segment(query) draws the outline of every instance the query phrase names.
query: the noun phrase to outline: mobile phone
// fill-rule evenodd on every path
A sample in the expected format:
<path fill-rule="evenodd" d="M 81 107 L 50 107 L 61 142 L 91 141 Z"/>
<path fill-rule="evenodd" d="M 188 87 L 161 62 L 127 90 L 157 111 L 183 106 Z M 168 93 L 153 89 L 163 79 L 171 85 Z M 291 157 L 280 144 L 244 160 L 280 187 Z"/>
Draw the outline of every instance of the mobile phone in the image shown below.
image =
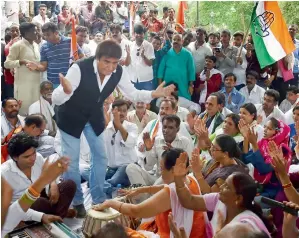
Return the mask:
<path fill-rule="evenodd" d="M 272 199 L 266 197 L 262 197 L 261 200 L 264 203 L 268 205 L 272 208 L 280 208 L 285 212 L 290 214 L 296 217 L 299 217 L 299 210 L 294 208 L 289 207 L 282 203 Z"/>

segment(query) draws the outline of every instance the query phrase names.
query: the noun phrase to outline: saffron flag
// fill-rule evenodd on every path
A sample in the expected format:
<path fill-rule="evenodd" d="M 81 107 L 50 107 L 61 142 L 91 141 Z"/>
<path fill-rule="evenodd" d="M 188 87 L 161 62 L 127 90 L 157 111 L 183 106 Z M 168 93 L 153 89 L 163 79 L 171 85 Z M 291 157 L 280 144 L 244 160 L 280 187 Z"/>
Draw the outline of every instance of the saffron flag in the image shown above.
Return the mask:
<path fill-rule="evenodd" d="M 256 49 L 256 54 L 261 67 L 263 68 L 276 62 L 283 58 L 288 54 L 294 51 L 295 47 L 293 42 L 289 34 L 288 29 L 280 9 L 277 1 L 260 1 L 256 3 L 252 15 L 250 28 L 254 44 L 254 48 Z"/>
<path fill-rule="evenodd" d="M 183 1 L 179 1 L 178 5 L 178 9 L 176 23 L 178 23 L 183 27 L 185 27 L 185 10 L 187 10 L 188 9 L 187 2 Z M 180 27 L 176 27 L 176 30 L 181 33 L 182 33 L 182 29 L 181 31 Z"/>
<path fill-rule="evenodd" d="M 78 60 L 79 59 L 78 48 L 76 37 L 75 24 L 74 18 L 71 19 L 72 25 L 71 42 L 70 60 L 70 64 Z"/>

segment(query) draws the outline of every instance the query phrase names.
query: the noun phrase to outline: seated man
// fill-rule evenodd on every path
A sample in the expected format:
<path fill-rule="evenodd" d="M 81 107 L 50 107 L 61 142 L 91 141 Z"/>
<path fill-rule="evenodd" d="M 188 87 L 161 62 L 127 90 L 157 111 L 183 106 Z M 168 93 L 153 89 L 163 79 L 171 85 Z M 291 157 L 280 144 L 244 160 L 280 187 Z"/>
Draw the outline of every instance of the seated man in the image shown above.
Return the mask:
<path fill-rule="evenodd" d="M 190 158 L 194 147 L 192 143 L 185 137 L 180 135 L 179 133 L 181 122 L 179 118 L 175 115 L 165 115 L 162 120 L 162 127 L 163 135 L 160 135 L 154 138 L 156 139 L 151 138 L 149 133 L 147 132 L 143 134 L 143 139 L 146 150 L 145 154 L 144 165 L 145 170 L 138 165 L 134 164 L 127 165 L 126 172 L 129 178 L 131 184 L 153 185 L 154 184 L 163 184 L 163 181 L 161 179 L 157 180 L 161 174 L 160 167 L 160 163 L 162 155 L 164 151 L 170 148 L 177 148 L 182 149 L 187 152 Z M 148 171 L 152 170 L 156 164 L 157 169 L 154 175 L 151 175 Z"/>
<path fill-rule="evenodd" d="M 249 70 L 246 74 L 246 86 L 240 89 L 240 93 L 245 96 L 245 103 L 261 104 L 263 102 L 264 92 L 265 94 L 265 89 L 264 89 L 258 85 L 257 86 L 257 81 L 258 81 L 260 77 L 258 73 L 255 71 Z"/>
<path fill-rule="evenodd" d="M 280 110 L 284 113 L 285 113 L 295 106 L 297 101 L 298 97 L 299 90 L 297 86 L 292 85 L 285 91 L 287 92 L 286 97 L 287 98 L 283 100 L 279 106 Z"/>
<path fill-rule="evenodd" d="M 38 179 L 42 172 L 45 161 L 43 157 L 35 151 L 38 146 L 38 142 L 31 136 L 23 132 L 21 132 L 13 137 L 8 144 L 8 152 L 12 159 L 5 162 L 1 167 L 1 172 L 3 176 L 12 188 L 13 194 L 11 203 L 12 203 L 19 199 L 24 193 L 28 187 Z M 46 187 L 46 189 L 41 192 L 41 197 L 36 200 L 35 202 L 27 212 L 26 222 L 31 220 L 46 223 L 52 222 L 56 220 L 60 220 L 62 218 L 68 217 L 68 214 L 74 214 L 73 210 L 68 210 L 76 190 L 76 186 L 74 182 L 69 179 L 58 184 L 56 180 Z"/>
<path fill-rule="evenodd" d="M 245 97 L 235 88 L 237 80 L 236 76 L 232 73 L 229 73 L 224 76 L 224 86 L 219 92 L 223 93 L 225 96 L 225 106 L 234 113 L 238 114 L 240 109 L 241 105 L 243 105 L 245 101 Z"/>
<path fill-rule="evenodd" d="M 14 132 L 15 129 L 19 127 L 22 128 L 24 125 L 24 117 L 20 116 L 19 113 L 20 105 L 16 98 L 8 98 L 2 101 L 2 109 L 3 113 L 1 117 L 1 142 L 10 132 Z M 8 142 L 10 138 L 7 138 Z"/>
<path fill-rule="evenodd" d="M 33 114 L 28 116 L 25 119 L 25 124 L 23 128 L 23 131 L 27 134 L 34 137 L 39 140 L 38 141 L 39 145 L 38 144 L 37 152 L 41 154 L 45 158 L 55 153 L 54 144 L 54 137 L 48 135 L 49 131 L 45 130 L 47 122 L 46 118 L 41 114 Z"/>
<path fill-rule="evenodd" d="M 40 93 L 41 95 L 39 100 L 34 103 L 29 107 L 29 111 L 28 113 L 29 115 L 38 113 L 43 114 L 47 121 L 46 129 L 49 130 L 49 135 L 51 135 L 55 136 L 57 127 L 55 122 L 53 118 L 55 114 L 52 104 L 52 99 L 51 99 L 53 91 L 54 90 L 52 82 L 48 81 L 45 81 L 40 84 Z"/>
<path fill-rule="evenodd" d="M 209 135 L 213 134 L 218 127 L 223 123 L 224 119 L 224 118 L 220 112 L 223 107 L 223 102 L 224 104 L 223 98 L 220 93 L 212 93 L 207 99 L 207 100 L 205 104 L 206 111 L 200 114 L 200 118 L 204 119 L 205 122 L 209 132 Z"/>
<path fill-rule="evenodd" d="M 258 120 L 263 127 L 272 117 L 273 117 L 286 123 L 286 121 L 284 113 L 278 108 L 278 104 L 280 96 L 279 92 L 273 89 L 270 89 L 266 91 L 264 95 L 264 99 L 262 104 L 257 104 L 255 105 L 257 110 L 257 116 L 260 117 L 260 121 Z"/>
<path fill-rule="evenodd" d="M 122 187 L 126 187 L 130 185 L 128 178 L 125 171 L 128 164 L 137 162 L 137 155 L 135 149 L 138 133 L 138 129 L 136 125 L 126 120 L 128 108 L 128 105 L 125 100 L 119 99 L 113 102 L 112 107 L 113 120 L 110 121 L 104 133 L 105 139 L 105 144 L 107 153 L 108 161 L 108 168 L 106 174 L 106 181 L 116 188 L 119 183 Z"/>
<path fill-rule="evenodd" d="M 151 111 L 146 109 L 147 104 L 146 104 L 143 102 L 138 102 L 136 103 L 135 104 L 135 110 L 128 112 L 127 118 L 127 122 L 128 121 L 137 125 L 138 129 L 138 135 L 140 134 L 148 123 L 149 122 L 153 120 L 157 119 L 157 114 Z"/>
<path fill-rule="evenodd" d="M 189 110 L 185 108 L 178 105 L 178 102 L 179 98 L 177 94 L 177 92 L 172 92 L 170 96 L 165 97 L 165 99 L 167 99 L 175 103 L 176 106 L 175 111 L 176 111 L 176 115 L 180 118 L 180 120 L 184 122 L 187 121 L 187 115 L 189 114 Z"/>
<path fill-rule="evenodd" d="M 145 148 L 143 140 L 143 134 L 145 133 L 149 133 L 151 139 L 155 138 L 155 137 L 163 134 L 162 127 L 162 120 L 164 116 L 169 115 L 175 115 L 176 111 L 175 110 L 176 106 L 175 103 L 169 100 L 163 99 L 161 102 L 159 111 L 159 115 L 158 119 L 150 121 L 139 136 L 138 137 L 137 143 L 138 151 L 138 157 L 143 159 L 145 156 L 144 151 L 145 153 Z M 185 137 L 189 139 L 189 142 L 192 143 L 192 139 L 190 134 L 188 130 L 188 125 L 184 122 L 180 122 L 180 125 L 178 134 Z"/>

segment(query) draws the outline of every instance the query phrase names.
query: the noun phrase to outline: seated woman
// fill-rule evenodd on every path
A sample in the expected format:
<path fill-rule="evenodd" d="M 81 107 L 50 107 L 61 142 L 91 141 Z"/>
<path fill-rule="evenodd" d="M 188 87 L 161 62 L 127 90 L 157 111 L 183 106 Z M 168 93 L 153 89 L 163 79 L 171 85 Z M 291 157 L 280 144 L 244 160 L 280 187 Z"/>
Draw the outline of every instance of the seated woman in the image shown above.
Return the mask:
<path fill-rule="evenodd" d="M 270 141 L 274 141 L 276 145 L 281 146 L 284 156 L 285 160 L 289 163 L 291 162 L 291 151 L 287 145 L 289 138 L 290 129 L 287 125 L 280 121 L 272 117 L 266 124 L 264 128 L 264 138 L 257 142 L 257 135 L 249 128 L 244 126 L 242 129 L 242 133 L 244 137 L 244 153 L 246 153 L 243 157 L 243 162 L 247 164 L 247 163 L 251 163 L 254 167 L 254 178 L 261 186 L 261 191 L 259 191 L 260 195 L 272 198 L 274 198 L 278 192 L 281 188 L 280 183 L 277 178 L 274 170 L 271 165 L 272 159 L 269 153 L 269 147 L 268 145 Z M 253 150 L 248 152 L 250 144 Z"/>
<path fill-rule="evenodd" d="M 218 135 L 213 142 L 209 150 L 211 154 L 212 158 L 204 166 L 202 160 L 200 160 L 198 150 L 194 150 L 192 157 L 192 168 L 194 175 L 198 182 L 200 186 L 202 194 L 214 192 L 219 192 L 221 184 L 225 181 L 228 176 L 234 172 L 240 172 L 247 173 L 245 166 L 239 159 L 241 158 L 241 151 L 238 146 L 235 140 L 231 136 L 225 135 Z"/>
<path fill-rule="evenodd" d="M 240 111 L 239 115 L 242 123 L 249 125 L 250 128 L 253 128 L 254 132 L 258 134 L 258 141 L 259 141 L 263 138 L 264 128 L 260 125 L 257 122 L 257 111 L 255 105 L 251 103 L 245 103 L 240 107 Z M 243 126 L 243 124 L 240 125 Z"/>
<path fill-rule="evenodd" d="M 240 147 L 242 147 L 243 138 L 242 134 L 241 134 L 238 126 L 240 119 L 239 115 L 231 113 L 227 115 L 223 123 L 216 129 L 214 133 L 209 136 L 208 131 L 205 124 L 202 119 L 198 118 L 195 123 L 194 128 L 194 130 L 197 136 L 201 140 L 198 140 L 198 148 L 202 150 L 201 155 L 202 157 L 206 157 L 207 161 L 211 159 L 211 153 L 206 149 L 210 148 L 212 143 L 218 135 L 223 135 L 221 134 L 227 135 L 233 137 L 235 141 L 239 144 Z"/>
<path fill-rule="evenodd" d="M 21 132 L 13 137 L 8 144 L 8 152 L 12 159 L 9 160 L 2 164 L 1 169 L 2 176 L 9 184 L 13 189 L 12 203 L 19 199 L 30 185 L 36 181 L 41 174 L 43 170 L 45 162 L 44 158 L 35 151 L 38 146 L 38 142 L 33 137 Z M 74 210 L 69 208 L 76 190 L 76 186 L 74 182 L 70 180 L 66 180 L 58 184 L 55 180 L 48 186 L 42 191 L 40 196 L 27 212 L 26 220 L 30 220 L 47 223 L 59 219 L 66 217 L 74 216 Z"/>
<path fill-rule="evenodd" d="M 237 172 L 232 174 L 226 179 L 224 184 L 220 186 L 220 193 L 213 193 L 202 195 L 192 195 L 186 186 L 183 177 L 187 170 L 184 166 L 186 163 L 186 159 L 180 156 L 173 169 L 176 189 L 179 201 L 184 208 L 196 211 L 213 211 L 214 213 L 209 226 L 205 227 L 209 230 L 209 234 L 215 235 L 218 230 L 218 224 L 222 220 L 226 226 L 227 225 L 236 222 L 242 222 L 246 224 L 254 231 L 263 231 L 267 233 L 269 238 L 271 237 L 269 232 L 273 232 L 273 227 L 269 224 L 268 220 L 263 217 L 261 208 L 256 204 L 254 202 L 254 198 L 257 192 L 257 187 L 255 181 L 247 174 Z M 178 227 L 181 227 L 178 223 Z"/>
<path fill-rule="evenodd" d="M 154 193 L 154 195 L 140 204 L 128 204 L 113 200 L 107 200 L 103 203 L 95 206 L 93 209 L 100 211 L 104 210 L 106 208 L 110 207 L 125 215 L 132 217 L 147 218 L 155 217 L 156 224 L 158 229 L 157 233 L 162 238 L 170 238 L 170 229 L 168 225 L 168 215 L 171 210 L 174 215 L 175 220 L 178 224 L 182 224 L 188 228 L 186 230 L 188 237 L 205 237 L 205 214 L 201 212 L 195 212 L 183 208 L 178 201 L 176 194 L 174 183 L 173 168 L 180 153 L 186 157 L 185 164 L 186 172 L 183 179 L 189 188 L 191 193 L 199 195 L 201 193 L 200 188 L 195 179 L 190 176 L 185 176 L 188 172 L 188 165 L 189 165 L 187 153 L 180 149 L 171 148 L 163 153 L 161 163 L 161 172 L 162 178 L 167 185 L 152 186 L 144 188 L 140 188 L 143 192 Z"/>

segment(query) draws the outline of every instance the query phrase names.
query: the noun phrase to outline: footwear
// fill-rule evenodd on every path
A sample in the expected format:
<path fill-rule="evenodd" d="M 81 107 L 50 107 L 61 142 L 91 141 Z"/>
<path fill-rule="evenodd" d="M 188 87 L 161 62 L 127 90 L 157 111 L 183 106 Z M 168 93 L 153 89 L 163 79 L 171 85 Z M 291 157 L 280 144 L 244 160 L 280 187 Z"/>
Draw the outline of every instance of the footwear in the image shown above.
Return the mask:
<path fill-rule="evenodd" d="M 77 216 L 75 217 L 80 218 L 85 218 L 86 214 L 86 212 L 85 208 L 83 204 L 78 205 L 72 207 L 77 211 Z"/>
<path fill-rule="evenodd" d="M 77 215 L 78 214 L 76 209 L 72 208 L 70 208 L 70 210 L 69 208 L 65 217 L 68 218 L 75 218 Z"/>

